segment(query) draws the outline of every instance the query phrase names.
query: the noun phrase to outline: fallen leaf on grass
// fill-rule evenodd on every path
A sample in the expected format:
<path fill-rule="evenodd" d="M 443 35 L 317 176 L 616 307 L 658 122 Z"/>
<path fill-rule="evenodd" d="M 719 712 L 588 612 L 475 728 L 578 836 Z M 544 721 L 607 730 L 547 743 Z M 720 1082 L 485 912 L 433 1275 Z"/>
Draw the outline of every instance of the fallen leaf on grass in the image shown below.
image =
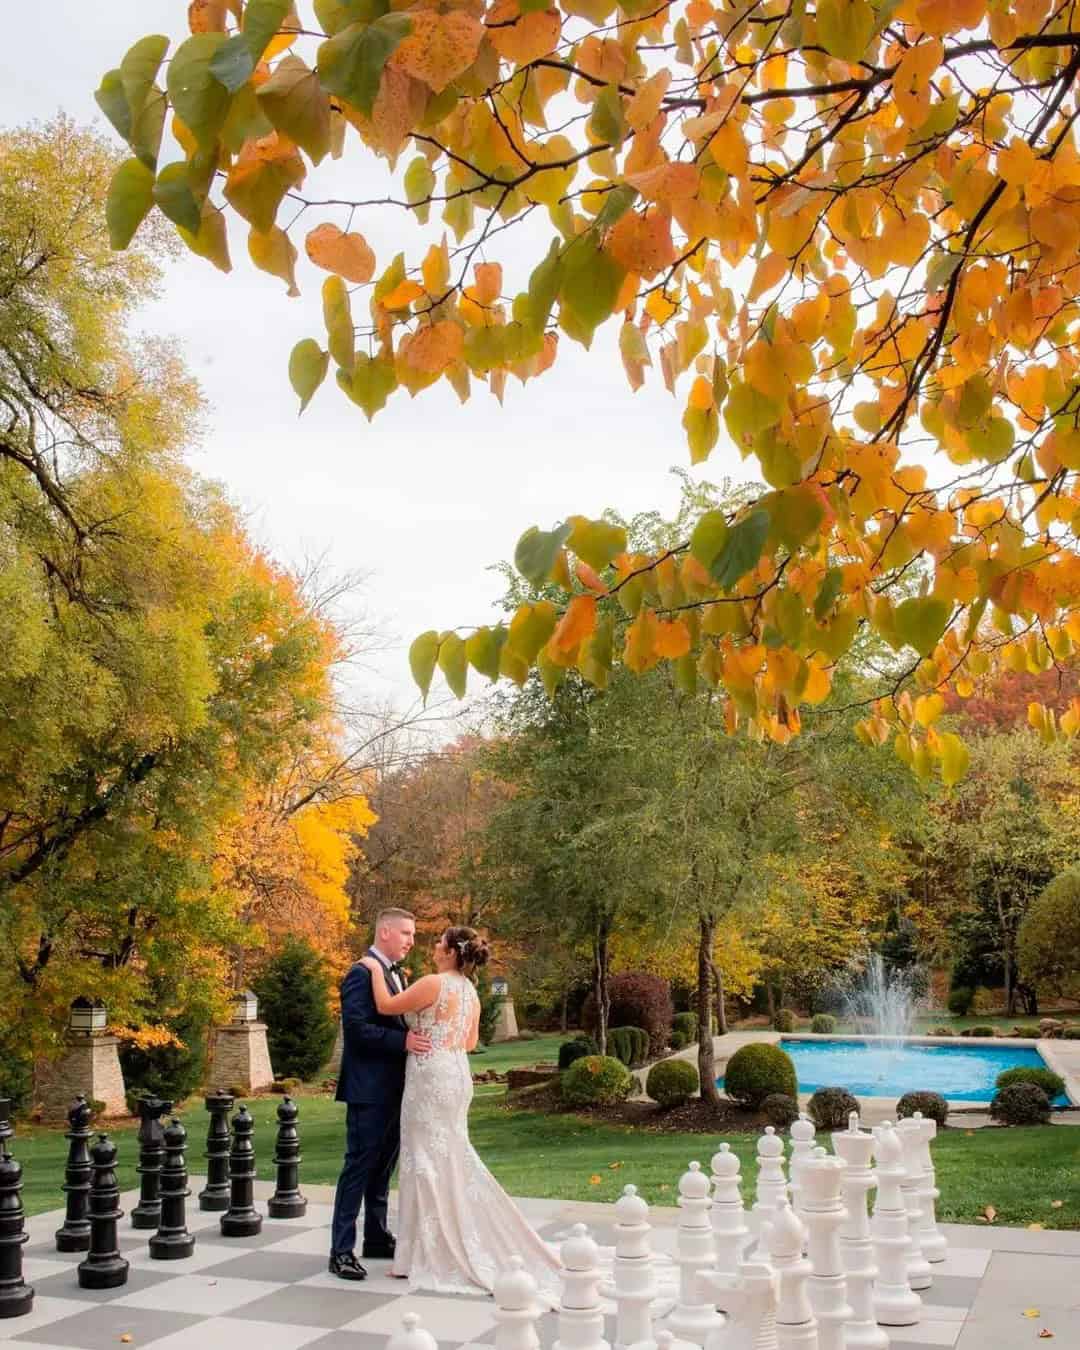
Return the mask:
<path fill-rule="evenodd" d="M 1038 1334 L 1038 1338 L 1043 1339 L 1049 1339 L 1054 1338 L 1054 1333 L 1046 1328 L 1041 1328 Z"/>
<path fill-rule="evenodd" d="M 617 1170 L 621 1168 L 624 1164 L 620 1161 L 616 1161 L 609 1164 L 609 1170 Z"/>
<path fill-rule="evenodd" d="M 598 1174 L 593 1174 L 589 1179 L 589 1184 L 595 1186 L 601 1184 L 603 1178 Z"/>
<path fill-rule="evenodd" d="M 1064 1202 L 1061 1200 L 1052 1200 L 1050 1203 L 1050 1207 L 1054 1209 L 1058 1209 L 1063 1207 Z"/>
<path fill-rule="evenodd" d="M 965 1133 L 966 1137 L 974 1137 L 975 1132 L 971 1130 L 967 1130 Z"/>
<path fill-rule="evenodd" d="M 1027 1229 L 1030 1231 L 1044 1231 L 1044 1225 L 1040 1222 L 1032 1222 L 1027 1225 Z"/>
<path fill-rule="evenodd" d="M 119 1337 L 120 1342 L 126 1344 L 132 1342 L 133 1338 L 130 1333 L 124 1333 Z"/>
<path fill-rule="evenodd" d="M 997 1212 L 993 1205 L 987 1205 L 984 1209 L 983 1213 L 988 1223 L 993 1223 L 997 1216 Z"/>
<path fill-rule="evenodd" d="M 1026 1318 L 1031 1319 L 1037 1319 L 1040 1315 L 1040 1308 L 1028 1308 L 1024 1310 L 1022 1315 Z"/>

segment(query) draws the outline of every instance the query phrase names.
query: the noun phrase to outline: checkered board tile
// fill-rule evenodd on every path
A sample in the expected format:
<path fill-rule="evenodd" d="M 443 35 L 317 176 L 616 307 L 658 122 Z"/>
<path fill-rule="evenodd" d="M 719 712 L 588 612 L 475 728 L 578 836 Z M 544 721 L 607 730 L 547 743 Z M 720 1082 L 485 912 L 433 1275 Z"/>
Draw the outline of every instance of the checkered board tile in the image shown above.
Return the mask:
<path fill-rule="evenodd" d="M 120 1248 L 131 1264 L 127 1284 L 113 1290 L 92 1291 L 79 1288 L 75 1268 L 82 1256 L 57 1254 L 51 1236 L 62 1221 L 62 1212 L 37 1216 L 29 1222 L 30 1240 L 24 1248 L 24 1275 L 37 1291 L 30 1314 L 0 1321 L 0 1346 L 30 1350 L 111 1350 L 120 1345 L 171 1350 L 384 1350 L 390 1334 L 401 1329 L 403 1314 L 415 1310 L 443 1350 L 465 1350 L 494 1346 L 494 1304 L 492 1298 L 411 1293 L 404 1282 L 389 1277 L 387 1262 L 365 1261 L 370 1276 L 364 1283 L 345 1283 L 326 1272 L 330 1206 L 311 1203 L 301 1220 L 264 1220 L 262 1233 L 253 1238 L 225 1239 L 219 1234 L 219 1215 L 190 1211 L 189 1227 L 197 1236 L 196 1251 L 187 1261 L 163 1262 L 149 1258 L 146 1233 L 136 1233 L 122 1219 Z M 988 1250 L 957 1248 L 936 1267 L 933 1288 L 924 1295 L 924 1316 L 918 1327 L 893 1330 L 893 1350 L 955 1346 L 991 1255 Z M 547 1313 L 538 1328 L 542 1350 L 550 1350 L 557 1338 L 557 1314 Z M 674 1229 L 657 1226 L 653 1243 L 658 1255 L 674 1254 Z M 549 1223 L 538 1230 L 547 1240 L 559 1240 L 568 1231 L 566 1223 Z M 614 1229 L 600 1225 L 590 1230 L 601 1246 L 614 1244 Z M 607 1316 L 605 1335 L 614 1342 L 614 1315 Z M 127 1211 L 136 1197 L 127 1196 Z"/>

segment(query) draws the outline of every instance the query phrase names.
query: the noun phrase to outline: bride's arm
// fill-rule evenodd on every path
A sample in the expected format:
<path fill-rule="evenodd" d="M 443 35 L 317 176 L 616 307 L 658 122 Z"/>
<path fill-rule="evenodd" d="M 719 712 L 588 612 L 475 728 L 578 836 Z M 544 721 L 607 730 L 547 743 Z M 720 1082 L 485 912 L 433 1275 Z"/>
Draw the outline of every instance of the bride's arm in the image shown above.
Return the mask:
<path fill-rule="evenodd" d="M 468 1034 L 466 1048 L 467 1052 L 471 1053 L 476 1047 L 479 1041 L 479 1033 L 480 1007 L 478 1002 L 473 1013 L 472 1023 Z"/>
<path fill-rule="evenodd" d="M 439 975 L 426 975 L 397 995 L 391 993 L 386 981 L 384 967 L 372 957 L 363 958 L 363 963 L 371 975 L 373 997 L 378 1013 L 396 1015 L 418 1011 L 432 1005 L 437 1000 L 439 989 Z"/>

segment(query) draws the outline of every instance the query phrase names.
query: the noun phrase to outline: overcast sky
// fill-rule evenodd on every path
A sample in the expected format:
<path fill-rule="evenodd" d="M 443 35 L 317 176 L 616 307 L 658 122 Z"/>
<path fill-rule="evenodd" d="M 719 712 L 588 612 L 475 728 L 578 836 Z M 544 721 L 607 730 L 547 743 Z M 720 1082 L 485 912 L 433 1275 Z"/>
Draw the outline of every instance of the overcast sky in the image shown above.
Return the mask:
<path fill-rule="evenodd" d="M 366 606 L 396 641 L 374 659 L 367 678 L 372 693 L 393 695 L 403 706 L 414 698 L 406 657 L 408 642 L 420 631 L 488 621 L 501 586 L 486 567 L 511 555 L 519 532 L 535 522 L 546 529 L 568 514 L 673 507 L 678 494 L 669 467 L 689 462 L 680 422 L 684 393 L 674 402 L 653 371 L 645 388 L 632 396 L 614 349 L 614 332 L 598 338 L 592 353 L 563 338 L 556 367 L 525 387 L 509 382 L 503 409 L 480 384 L 464 406 L 443 381 L 412 400 L 400 390 L 370 425 L 329 379 L 301 420 L 287 378 L 287 355 L 298 338 L 311 335 L 325 342 L 318 288 L 323 277 L 301 257 L 299 299 L 287 300 L 283 285 L 249 266 L 243 233 L 233 231 L 233 275 L 225 276 L 189 255 L 170 267 L 163 299 L 147 314 L 147 326 L 178 337 L 210 403 L 210 427 L 192 462 L 199 471 L 221 481 L 248 516 L 254 535 L 285 562 L 325 550 L 337 568 L 367 570 Z M 134 40 L 155 30 L 180 40 L 186 33 L 186 0 L 49 0 L 10 7 L 0 59 L 0 123 L 14 125 L 63 111 L 112 133 L 93 102 L 93 89 Z M 381 193 L 386 172 L 350 131 L 346 159 L 309 177 L 304 195 L 366 197 Z M 359 214 L 352 227 L 364 232 L 382 264 L 396 248 L 411 246 L 409 261 L 419 261 L 421 234 L 404 211 L 384 208 Z M 552 232 L 537 211 L 527 224 L 530 246 L 512 245 L 487 255 L 507 263 L 505 291 L 515 292 Z M 707 478 L 742 477 L 737 453 L 722 442 L 705 468 Z M 316 210 L 304 223 L 305 231 L 324 220 L 341 218 Z"/>

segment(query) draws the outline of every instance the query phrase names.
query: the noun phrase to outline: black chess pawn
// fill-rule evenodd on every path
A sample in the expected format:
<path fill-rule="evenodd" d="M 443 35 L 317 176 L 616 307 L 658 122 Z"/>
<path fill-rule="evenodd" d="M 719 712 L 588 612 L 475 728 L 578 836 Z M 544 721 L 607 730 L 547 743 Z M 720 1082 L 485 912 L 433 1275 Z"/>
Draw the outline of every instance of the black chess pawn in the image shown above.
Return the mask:
<path fill-rule="evenodd" d="M 228 1209 L 230 1196 L 229 1181 L 229 1166 L 230 1144 L 229 1115 L 235 1100 L 231 1094 L 218 1090 L 206 1096 L 205 1105 L 210 1117 L 206 1142 L 207 1184 L 199 1194 L 199 1208 L 203 1211 L 219 1211 Z"/>
<path fill-rule="evenodd" d="M 14 1135 L 14 1130 L 12 1124 L 12 1102 L 10 1098 L 0 1098 L 0 1153 L 2 1153 L 6 1144 Z"/>
<path fill-rule="evenodd" d="M 101 1134 L 90 1150 L 93 1172 L 90 1195 L 91 1238 L 88 1254 L 78 1265 L 78 1283 L 82 1288 L 101 1289 L 116 1287 L 127 1283 L 129 1263 L 120 1254 L 118 1243 L 118 1222 L 123 1216 L 118 1204 L 119 1190 L 115 1169 L 117 1150 L 106 1134 Z"/>
<path fill-rule="evenodd" d="M 63 1189 L 66 1196 L 65 1222 L 55 1233 L 56 1250 L 60 1252 L 76 1252 L 88 1250 L 90 1243 L 89 1203 L 92 1169 L 88 1143 L 91 1136 L 91 1109 L 84 1095 L 79 1093 L 68 1113 L 69 1130 L 66 1135 L 69 1145 Z"/>
<path fill-rule="evenodd" d="M 180 1121 L 174 1117 L 164 1131 L 164 1160 L 160 1180 L 160 1194 L 161 1214 L 158 1230 L 149 1240 L 149 1253 L 152 1258 L 166 1260 L 182 1259 L 192 1255 L 195 1245 L 195 1236 L 189 1233 L 186 1226 L 186 1199 L 190 1194 L 185 1154 L 186 1132 Z"/>
<path fill-rule="evenodd" d="M 161 1179 L 164 1150 L 164 1130 L 160 1118 L 172 1110 L 172 1104 L 151 1095 L 139 1100 L 140 1127 L 138 1135 L 140 1153 L 137 1170 L 140 1176 L 140 1199 L 131 1212 L 131 1226 L 136 1229 L 157 1229 L 161 1218 Z"/>
<path fill-rule="evenodd" d="M 224 1237 L 243 1237 L 256 1235 L 261 1231 L 262 1217 L 254 1208 L 254 1183 L 256 1163 L 253 1141 L 254 1121 L 243 1104 L 232 1118 L 232 1147 L 229 1157 L 230 1179 L 230 1207 L 220 1218 L 220 1230 Z"/>
<path fill-rule="evenodd" d="M 270 1218 L 288 1219 L 302 1217 L 306 1212 L 307 1202 L 299 1189 L 299 1165 L 302 1160 L 297 1126 L 298 1105 L 287 1095 L 277 1109 L 278 1128 L 274 1161 L 276 1168 L 276 1189 L 268 1204 L 267 1212 Z"/>
<path fill-rule="evenodd" d="M 22 1166 L 8 1153 L 6 1138 L 0 1146 L 0 1318 L 16 1317 L 31 1312 L 34 1296 L 33 1288 L 25 1283 L 22 1272 L 22 1248 L 28 1237 L 24 1224 L 24 1213 L 21 1200 L 22 1180 Z"/>

